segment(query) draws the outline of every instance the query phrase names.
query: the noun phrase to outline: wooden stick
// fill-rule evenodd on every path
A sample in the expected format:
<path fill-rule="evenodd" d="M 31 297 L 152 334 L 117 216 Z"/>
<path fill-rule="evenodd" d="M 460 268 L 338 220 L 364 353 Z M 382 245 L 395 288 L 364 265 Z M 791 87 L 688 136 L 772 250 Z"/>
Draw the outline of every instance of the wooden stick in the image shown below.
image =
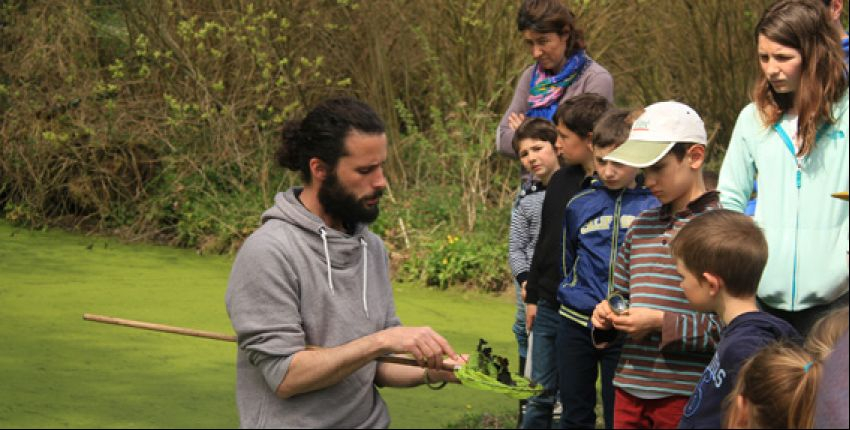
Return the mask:
<path fill-rule="evenodd" d="M 155 331 L 185 335 L 210 339 L 232 342 L 236 342 L 236 336 L 219 333 L 166 325 L 125 319 L 86 313 L 82 316 L 84 320 L 118 325 Z"/>
<path fill-rule="evenodd" d="M 86 313 L 82 315 L 84 320 L 124 326 L 168 333 L 198 337 L 223 341 L 236 342 L 236 336 L 219 333 L 186 328 L 126 319 Z M 419 367 L 426 367 L 413 358 L 397 355 L 387 355 L 376 358 L 376 361 L 390 363 Z M 443 370 L 451 371 L 455 370 L 453 365 L 443 364 Z M 322 347 L 307 345 L 306 350 L 317 350 Z"/>

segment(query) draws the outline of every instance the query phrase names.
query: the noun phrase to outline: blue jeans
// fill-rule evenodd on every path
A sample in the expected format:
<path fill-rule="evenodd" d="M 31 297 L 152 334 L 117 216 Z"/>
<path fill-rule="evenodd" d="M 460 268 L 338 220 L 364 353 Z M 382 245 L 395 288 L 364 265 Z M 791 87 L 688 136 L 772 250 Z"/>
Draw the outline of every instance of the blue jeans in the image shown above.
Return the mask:
<path fill-rule="evenodd" d="M 556 401 L 556 394 L 558 390 L 558 369 L 556 351 L 556 339 L 559 320 L 563 318 L 558 313 L 556 309 L 552 308 L 552 304 L 541 298 L 538 303 L 537 314 L 532 327 L 533 344 L 532 349 L 532 380 L 544 387 L 544 392 L 538 396 L 531 397 L 528 401 L 521 428 L 527 429 L 538 428 L 546 429 L 551 428 L 553 408 Z"/>
<path fill-rule="evenodd" d="M 601 389 L 605 427 L 609 429 L 613 428 L 614 389 L 613 380 L 622 348 L 622 341 L 618 340 L 605 349 L 598 349 L 593 345 L 590 329 L 561 316 L 560 326 L 557 343 L 558 353 L 558 366 L 561 403 L 564 407 L 561 417 L 561 428 L 595 428 L 596 415 L 594 410 L 597 398 L 596 387 L 597 377 L 601 369 Z"/>
<path fill-rule="evenodd" d="M 525 304 L 521 296 L 521 287 L 518 282 L 514 281 L 516 297 L 516 312 L 515 321 L 512 327 L 513 332 L 517 341 L 519 357 L 523 358 L 527 357 L 528 341 L 528 335 L 525 326 L 526 321 Z M 519 369 L 518 373 L 522 374 L 522 369 Z"/>

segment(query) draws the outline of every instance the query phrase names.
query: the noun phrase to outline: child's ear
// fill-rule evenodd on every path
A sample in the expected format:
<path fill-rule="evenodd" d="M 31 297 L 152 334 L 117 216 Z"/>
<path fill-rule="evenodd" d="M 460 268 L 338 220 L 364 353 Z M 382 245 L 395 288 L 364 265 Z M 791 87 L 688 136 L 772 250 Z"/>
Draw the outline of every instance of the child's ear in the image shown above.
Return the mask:
<path fill-rule="evenodd" d="M 709 272 L 704 272 L 702 275 L 704 282 L 709 289 L 712 296 L 716 295 L 719 291 L 724 285 L 723 279 L 716 275 Z"/>
<path fill-rule="evenodd" d="M 692 169 L 696 170 L 702 167 L 705 162 L 706 152 L 706 146 L 701 144 L 693 144 L 686 154 L 686 157 L 689 165 Z"/>
<path fill-rule="evenodd" d="M 731 409 L 731 415 L 728 424 L 728 428 L 741 429 L 749 428 L 749 406 L 746 399 L 743 395 L 739 394 L 735 397 L 734 405 Z"/>

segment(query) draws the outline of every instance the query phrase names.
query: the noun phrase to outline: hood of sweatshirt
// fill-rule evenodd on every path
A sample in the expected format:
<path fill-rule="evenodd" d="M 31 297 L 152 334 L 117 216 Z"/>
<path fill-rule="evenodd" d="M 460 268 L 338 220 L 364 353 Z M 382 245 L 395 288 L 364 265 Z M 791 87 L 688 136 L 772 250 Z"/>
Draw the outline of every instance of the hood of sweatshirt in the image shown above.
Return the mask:
<path fill-rule="evenodd" d="M 262 214 L 261 221 L 264 225 L 271 220 L 280 220 L 308 233 L 305 237 L 315 239 L 303 241 L 316 258 L 326 267 L 328 286 L 332 294 L 336 294 L 333 271 L 337 270 L 342 271 L 349 271 L 355 266 L 361 266 L 362 279 L 361 284 L 363 309 L 368 319 L 368 277 L 369 231 L 366 224 L 360 223 L 356 224 L 351 235 L 328 227 L 321 218 L 311 212 L 298 200 L 302 188 L 291 188 L 285 192 L 279 193 L 274 197 L 275 204 Z"/>
<path fill-rule="evenodd" d="M 365 224 L 357 225 L 350 234 L 329 228 L 320 218 L 307 210 L 297 198 L 301 188 L 292 188 L 275 196 L 274 203 L 262 216 L 262 225 L 245 240 L 235 259 L 225 299 L 229 316 L 238 340 L 237 371 L 237 400 L 241 426 L 245 428 L 376 428 L 389 426 L 389 414 L 374 385 L 377 365 L 373 360 L 335 385 L 284 399 L 278 398 L 274 392 L 287 373 L 294 356 L 308 345 L 332 348 L 400 324 L 395 312 L 386 251 L 382 242 Z"/>

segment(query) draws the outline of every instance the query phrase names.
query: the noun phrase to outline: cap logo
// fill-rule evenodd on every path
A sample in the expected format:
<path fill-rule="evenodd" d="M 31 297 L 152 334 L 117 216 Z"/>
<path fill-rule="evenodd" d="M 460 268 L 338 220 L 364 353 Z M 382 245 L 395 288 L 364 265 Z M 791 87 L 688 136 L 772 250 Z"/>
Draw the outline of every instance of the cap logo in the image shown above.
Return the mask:
<path fill-rule="evenodd" d="M 640 131 L 644 131 L 649 129 L 649 120 L 647 119 L 639 119 L 634 122 L 633 130 Z"/>

